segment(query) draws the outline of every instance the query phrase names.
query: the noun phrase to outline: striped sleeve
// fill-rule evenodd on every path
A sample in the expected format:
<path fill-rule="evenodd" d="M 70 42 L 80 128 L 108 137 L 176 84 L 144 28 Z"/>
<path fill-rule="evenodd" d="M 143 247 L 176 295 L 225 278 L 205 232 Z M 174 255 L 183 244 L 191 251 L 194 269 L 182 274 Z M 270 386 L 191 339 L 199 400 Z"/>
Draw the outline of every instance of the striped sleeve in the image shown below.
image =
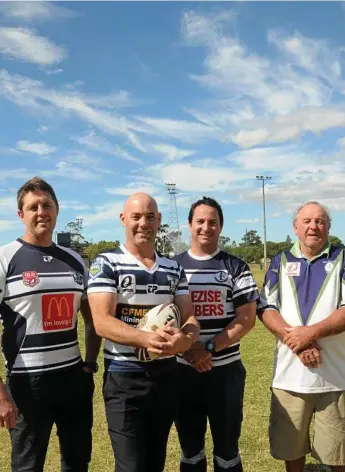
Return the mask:
<path fill-rule="evenodd" d="M 341 290 L 340 303 L 340 307 L 344 307 L 345 305 L 345 251 L 343 250 L 342 249 L 343 254 L 342 267 L 341 271 L 342 275 L 341 280 Z M 1 293 L 0 295 L 1 297 Z"/>
<path fill-rule="evenodd" d="M 257 286 L 248 265 L 244 262 L 242 260 L 234 277 L 233 296 L 233 301 L 235 308 L 237 308 L 248 303 L 255 301 L 259 299 L 259 294 Z"/>
<path fill-rule="evenodd" d="M 0 260 L 0 305 L 2 301 L 4 296 L 6 283 L 7 271 L 5 267 L 4 266 L 4 262 L 1 257 Z M 1 318 L 1 312 L 0 314 L 0 320 Z"/>
<path fill-rule="evenodd" d="M 100 293 L 104 292 L 117 293 L 117 275 L 110 262 L 105 254 L 99 254 L 93 261 L 90 267 L 89 271 L 88 286 L 87 293 Z"/>
<path fill-rule="evenodd" d="M 178 283 L 176 289 L 175 296 L 189 294 L 188 282 L 183 268 L 178 264 L 179 274 L 179 278 Z"/>
<path fill-rule="evenodd" d="M 281 253 L 272 259 L 271 263 L 266 273 L 263 287 L 261 291 L 259 304 L 258 307 L 258 314 L 261 315 L 264 310 L 271 309 L 279 311 L 280 302 L 279 293 L 279 279 L 280 265 Z"/>

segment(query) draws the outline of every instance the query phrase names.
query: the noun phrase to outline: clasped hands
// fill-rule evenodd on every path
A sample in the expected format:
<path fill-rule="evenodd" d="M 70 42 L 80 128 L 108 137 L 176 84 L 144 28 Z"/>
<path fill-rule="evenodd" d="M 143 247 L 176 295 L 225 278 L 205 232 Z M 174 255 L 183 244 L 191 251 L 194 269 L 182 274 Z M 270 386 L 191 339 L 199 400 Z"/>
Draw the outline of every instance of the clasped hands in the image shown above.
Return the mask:
<path fill-rule="evenodd" d="M 307 367 L 311 367 L 316 368 L 321 364 L 321 356 L 320 352 L 322 349 L 314 339 L 314 332 L 312 326 L 298 326 L 296 327 L 286 327 L 285 329 L 286 333 L 283 339 L 284 344 L 286 344 L 299 358 L 302 363 Z"/>
<path fill-rule="evenodd" d="M 160 328 L 157 327 L 152 333 L 147 333 L 148 339 L 147 349 L 150 354 L 153 354 L 158 357 L 165 356 L 174 356 L 179 353 L 183 353 L 189 349 L 192 343 L 191 338 L 185 334 L 180 329 L 173 326 L 175 320 L 171 320 L 164 326 Z"/>

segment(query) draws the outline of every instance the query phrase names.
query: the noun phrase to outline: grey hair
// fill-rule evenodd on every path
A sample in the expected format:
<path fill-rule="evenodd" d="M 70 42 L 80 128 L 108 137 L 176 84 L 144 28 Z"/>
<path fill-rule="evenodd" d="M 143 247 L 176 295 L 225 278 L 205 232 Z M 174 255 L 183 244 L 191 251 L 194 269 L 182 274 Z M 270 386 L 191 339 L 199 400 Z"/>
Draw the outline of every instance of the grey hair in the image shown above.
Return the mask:
<path fill-rule="evenodd" d="M 296 209 L 293 216 L 293 223 L 294 225 L 296 221 L 298 216 L 302 209 L 309 205 L 316 205 L 318 206 L 324 211 L 328 225 L 328 230 L 331 226 L 332 218 L 330 212 L 330 210 L 325 206 L 319 202 L 315 201 L 307 201 Z"/>

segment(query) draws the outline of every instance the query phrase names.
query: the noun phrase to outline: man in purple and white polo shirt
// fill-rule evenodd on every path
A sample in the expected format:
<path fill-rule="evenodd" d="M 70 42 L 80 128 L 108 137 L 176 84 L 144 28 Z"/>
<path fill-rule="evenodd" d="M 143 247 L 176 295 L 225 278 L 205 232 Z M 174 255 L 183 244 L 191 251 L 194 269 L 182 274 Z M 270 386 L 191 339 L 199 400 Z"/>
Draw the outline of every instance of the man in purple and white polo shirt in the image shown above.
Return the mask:
<path fill-rule="evenodd" d="M 265 325 L 277 338 L 274 366 L 270 426 L 270 437 L 271 453 L 274 458 L 285 461 L 287 472 L 303 472 L 306 454 L 310 453 L 319 461 L 330 466 L 332 471 L 345 472 L 345 306 L 344 247 L 330 245 L 328 241 L 331 218 L 325 207 L 317 202 L 307 202 L 296 211 L 293 224 L 298 240 L 289 251 L 284 251 L 274 257 L 267 272 L 261 297 L 259 315 Z M 315 421 L 315 432 L 310 445 L 310 425 L 313 417 Z"/>

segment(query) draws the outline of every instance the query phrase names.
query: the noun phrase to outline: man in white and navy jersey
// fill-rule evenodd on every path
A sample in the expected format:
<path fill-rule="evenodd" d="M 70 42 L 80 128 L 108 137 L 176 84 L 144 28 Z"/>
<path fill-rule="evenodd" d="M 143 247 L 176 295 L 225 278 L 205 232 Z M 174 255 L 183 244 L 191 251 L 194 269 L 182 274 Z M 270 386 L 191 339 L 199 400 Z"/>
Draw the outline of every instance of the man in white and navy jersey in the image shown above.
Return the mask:
<path fill-rule="evenodd" d="M 164 468 L 168 435 L 175 416 L 177 401 L 176 354 L 188 350 L 198 336 L 199 326 L 194 316 L 186 278 L 183 270 L 177 262 L 161 256 L 154 251 L 156 234 L 161 222 L 161 217 L 155 200 L 147 194 L 137 193 L 127 200 L 120 218 L 126 232 L 126 243 L 120 247 L 100 254 L 90 266 L 88 294 L 96 332 L 106 339 L 104 351 L 106 369 L 103 389 L 108 427 L 114 453 L 116 472 L 163 472 Z M 136 329 L 136 325 L 150 308 L 168 302 L 174 302 L 180 310 L 183 324 L 180 330 L 169 325 L 152 333 Z M 151 362 L 140 362 L 134 353 L 136 347 L 143 347 L 161 357 Z"/>
<path fill-rule="evenodd" d="M 276 336 L 277 342 L 275 350 L 269 432 L 271 453 L 274 458 L 285 461 L 287 472 L 303 472 L 306 455 L 311 452 L 313 457 L 337 472 L 345 472 L 345 263 L 343 246 L 332 246 L 328 241 L 331 220 L 328 210 L 319 202 L 308 202 L 296 210 L 293 226 L 298 239 L 291 249 L 277 254 L 272 260 L 266 275 L 259 306 L 259 315 L 267 328 Z M 313 418 L 315 426 L 312 441 L 310 437 L 310 425 Z"/>
<path fill-rule="evenodd" d="M 51 241 L 59 208 L 57 198 L 51 186 L 39 177 L 35 177 L 24 184 L 17 192 L 18 214 L 25 226 L 25 236 L 0 248 L 0 314 L 3 325 L 2 350 L 5 358 L 7 379 L 6 388 L 0 380 L 0 426 L 9 427 L 12 446 L 12 472 L 43 472 L 47 448 L 53 424 L 56 424 L 61 453 L 62 472 L 87 472 L 91 454 L 92 400 L 94 387 L 92 373 L 95 369 L 100 342 L 94 330 L 86 296 L 87 271 L 80 256 L 71 250 L 56 245 Z M 86 361 L 84 365 L 80 354 L 77 335 L 77 314 L 80 306 L 84 317 L 86 334 Z"/>
<path fill-rule="evenodd" d="M 240 357 L 240 339 L 255 325 L 256 309 L 256 301 L 259 296 L 257 288 L 247 264 L 240 259 L 218 249 L 218 241 L 223 225 L 223 214 L 220 205 L 212 198 L 203 197 L 192 205 L 189 214 L 189 226 L 191 234 L 191 249 L 174 258 L 184 268 L 189 284 L 195 315 L 200 324 L 200 338 L 184 356 L 179 356 L 179 372 L 180 402 L 176 424 L 182 451 L 180 467 L 180 472 L 206 472 L 207 466 L 204 447 L 208 419 L 213 440 L 213 463 L 215 472 L 241 472 L 242 468 L 238 445 L 242 420 L 242 413 L 245 378 L 245 370 Z"/>

